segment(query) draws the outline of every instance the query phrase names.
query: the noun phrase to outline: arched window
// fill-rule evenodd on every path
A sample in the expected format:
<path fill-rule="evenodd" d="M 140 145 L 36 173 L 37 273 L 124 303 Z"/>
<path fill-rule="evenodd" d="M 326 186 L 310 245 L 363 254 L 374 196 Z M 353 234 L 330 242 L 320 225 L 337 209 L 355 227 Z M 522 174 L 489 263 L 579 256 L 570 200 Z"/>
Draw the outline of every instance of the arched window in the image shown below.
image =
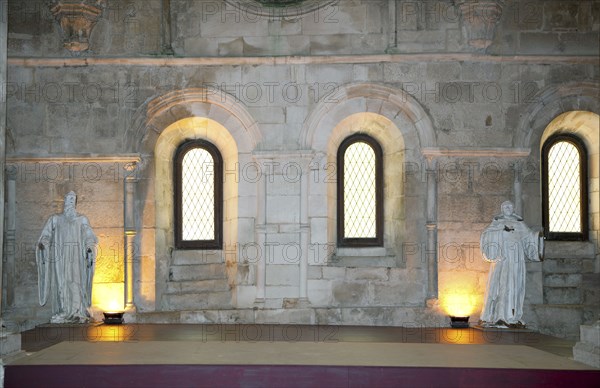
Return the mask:
<path fill-rule="evenodd" d="M 372 137 L 362 134 L 356 134 L 345 139 L 341 144 L 338 150 L 337 161 L 338 180 L 337 197 L 338 210 L 337 215 L 337 222 L 338 246 L 352 247 L 375 246 L 383 246 L 383 154 L 380 145 Z"/>
<path fill-rule="evenodd" d="M 203 140 L 189 140 L 180 145 L 175 154 L 174 166 L 175 188 L 175 243 L 177 248 L 188 249 L 222 249 L 223 209 L 222 158 L 217 148 L 212 144 Z"/>
<path fill-rule="evenodd" d="M 575 136 L 568 134 L 559 134 L 550 137 L 544 144 L 542 148 L 542 187 L 543 209 L 543 222 L 546 238 L 554 240 L 587 240 L 588 236 L 587 181 L 587 153 L 583 142 Z"/>

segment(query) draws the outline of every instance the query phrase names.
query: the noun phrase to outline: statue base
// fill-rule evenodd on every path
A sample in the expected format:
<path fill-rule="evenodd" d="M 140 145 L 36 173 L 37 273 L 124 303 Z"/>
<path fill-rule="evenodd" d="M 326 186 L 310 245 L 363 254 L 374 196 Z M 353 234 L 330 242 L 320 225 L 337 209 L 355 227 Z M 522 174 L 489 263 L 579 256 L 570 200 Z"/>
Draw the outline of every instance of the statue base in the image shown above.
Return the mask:
<path fill-rule="evenodd" d="M 36 328 L 83 328 L 94 327 L 102 325 L 103 323 L 102 321 L 92 320 L 88 321 L 90 322 L 84 323 L 46 323 L 37 325 Z"/>
<path fill-rule="evenodd" d="M 525 325 L 522 325 L 518 327 L 512 327 L 504 325 L 498 325 L 488 324 L 486 325 L 482 324 L 479 324 L 472 326 L 474 329 L 479 330 L 486 332 L 501 332 L 524 333 L 530 333 L 534 330 L 527 329 Z"/>

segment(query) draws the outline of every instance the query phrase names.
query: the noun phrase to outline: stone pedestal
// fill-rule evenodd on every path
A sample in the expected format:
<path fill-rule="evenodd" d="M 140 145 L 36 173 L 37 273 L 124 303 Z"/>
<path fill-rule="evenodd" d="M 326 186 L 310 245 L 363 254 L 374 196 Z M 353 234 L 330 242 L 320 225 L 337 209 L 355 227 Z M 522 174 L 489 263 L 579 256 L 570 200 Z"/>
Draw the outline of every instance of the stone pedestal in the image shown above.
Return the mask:
<path fill-rule="evenodd" d="M 17 352 L 21 350 L 21 335 L 12 333 L 3 333 L 0 337 L 0 357 L 11 354 Z"/>
<path fill-rule="evenodd" d="M 575 360 L 600 369 L 600 320 L 593 325 L 580 325 L 580 342 L 576 343 L 573 349 L 574 358 Z"/>
<path fill-rule="evenodd" d="M 493 40 L 496 28 L 502 14 L 502 10 L 504 5 L 504 0 L 480 0 L 476 1 L 470 0 L 457 0 L 455 3 L 459 9 L 469 46 L 478 50 L 483 50 L 490 46 Z"/>

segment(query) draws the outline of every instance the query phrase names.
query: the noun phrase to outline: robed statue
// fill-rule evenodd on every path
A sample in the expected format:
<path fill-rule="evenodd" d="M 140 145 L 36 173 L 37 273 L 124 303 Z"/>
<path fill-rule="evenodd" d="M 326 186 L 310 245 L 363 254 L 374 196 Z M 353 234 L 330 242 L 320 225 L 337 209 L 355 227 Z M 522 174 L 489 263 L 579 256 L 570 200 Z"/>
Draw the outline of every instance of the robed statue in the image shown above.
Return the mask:
<path fill-rule="evenodd" d="M 484 303 L 480 319 L 484 326 L 524 327 L 526 323 L 522 320 L 526 281 L 526 261 L 540 261 L 543 254 L 543 238 L 538 231 L 533 231 L 524 223 L 522 218 L 514 213 L 513 202 L 507 201 L 501 204 L 501 212 L 484 231 L 481 236 L 481 249 L 485 260 L 491 263 Z"/>
<path fill-rule="evenodd" d="M 43 229 L 36 248 L 36 259 L 38 271 L 39 302 L 43 307 L 50 299 L 53 315 L 50 323 L 84 323 L 89 321 L 90 315 L 88 310 L 91 305 L 91 295 L 96 253 L 97 239 L 86 216 L 76 213 L 77 195 L 72 191 L 65 196 L 63 213 L 55 214 L 49 218 Z"/>

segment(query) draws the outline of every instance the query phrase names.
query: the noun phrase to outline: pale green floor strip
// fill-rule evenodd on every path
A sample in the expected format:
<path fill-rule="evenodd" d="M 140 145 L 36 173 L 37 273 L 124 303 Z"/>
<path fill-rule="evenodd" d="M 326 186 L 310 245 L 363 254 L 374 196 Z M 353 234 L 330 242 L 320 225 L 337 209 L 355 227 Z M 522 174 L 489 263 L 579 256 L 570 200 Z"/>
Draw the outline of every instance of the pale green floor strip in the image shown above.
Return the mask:
<path fill-rule="evenodd" d="M 388 366 L 482 368 L 550 369 L 573 370 L 595 369 L 575 361 L 523 345 L 461 345 L 394 343 L 356 343 L 344 342 L 334 343 L 312 342 L 200 342 L 166 341 L 114 342 L 95 342 L 71 341 L 58 344 L 15 361 L 14 365 L 86 365 L 145 364 L 272 365 Z"/>

